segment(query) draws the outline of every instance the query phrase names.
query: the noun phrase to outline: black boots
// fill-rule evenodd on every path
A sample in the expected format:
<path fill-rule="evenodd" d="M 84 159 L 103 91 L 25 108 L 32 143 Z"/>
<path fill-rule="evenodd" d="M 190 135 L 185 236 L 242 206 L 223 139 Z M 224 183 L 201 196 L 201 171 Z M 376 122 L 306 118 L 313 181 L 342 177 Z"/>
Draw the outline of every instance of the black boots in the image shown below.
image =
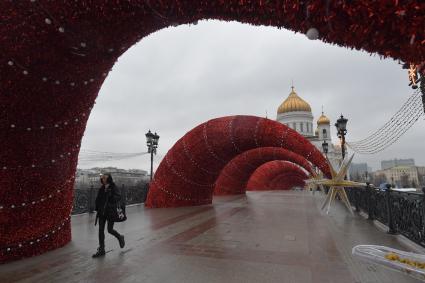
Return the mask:
<path fill-rule="evenodd" d="M 91 256 L 94 258 L 96 258 L 101 257 L 105 255 L 105 249 L 102 247 L 100 247 L 98 248 L 96 253 Z M 120 248 L 124 248 L 125 244 L 124 235 L 120 235 L 118 241 L 119 239 L 119 242 Z"/>
<path fill-rule="evenodd" d="M 119 242 L 120 248 L 124 248 L 125 244 L 124 235 L 121 235 L 119 239 Z"/>
<path fill-rule="evenodd" d="M 96 253 L 91 256 L 94 258 L 96 258 L 101 257 L 105 255 L 105 251 L 104 248 L 100 247 L 98 248 Z"/>

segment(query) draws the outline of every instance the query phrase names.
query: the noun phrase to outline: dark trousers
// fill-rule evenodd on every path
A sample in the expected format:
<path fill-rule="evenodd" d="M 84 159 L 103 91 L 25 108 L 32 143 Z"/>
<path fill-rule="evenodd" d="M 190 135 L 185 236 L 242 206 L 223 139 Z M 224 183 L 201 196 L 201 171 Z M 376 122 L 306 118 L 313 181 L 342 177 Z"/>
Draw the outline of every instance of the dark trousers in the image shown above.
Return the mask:
<path fill-rule="evenodd" d="M 111 235 L 115 236 L 119 241 L 121 236 L 116 230 L 113 229 L 114 223 L 113 221 L 110 221 L 105 218 L 107 217 L 99 217 L 99 246 L 104 249 L 105 245 L 105 235 L 104 231 L 106 222 L 108 223 L 107 226 L 108 233 L 113 234 Z"/>

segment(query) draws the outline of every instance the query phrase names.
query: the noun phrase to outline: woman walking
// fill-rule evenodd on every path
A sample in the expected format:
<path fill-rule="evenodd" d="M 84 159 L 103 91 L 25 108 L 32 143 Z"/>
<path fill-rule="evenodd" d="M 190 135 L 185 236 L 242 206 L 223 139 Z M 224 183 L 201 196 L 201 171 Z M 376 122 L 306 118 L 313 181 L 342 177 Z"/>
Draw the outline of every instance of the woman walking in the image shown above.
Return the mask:
<path fill-rule="evenodd" d="M 113 181 L 111 174 L 103 174 L 100 179 L 102 186 L 99 190 L 95 201 L 97 214 L 96 217 L 96 223 L 99 219 L 99 247 L 96 253 L 91 257 L 95 258 L 100 257 L 105 255 L 105 236 L 104 232 L 106 221 L 107 223 L 107 228 L 108 232 L 117 238 L 122 249 L 125 245 L 124 236 L 119 234 L 116 230 L 113 229 L 114 223 L 111 215 L 113 215 L 113 210 L 117 208 L 117 203 L 121 200 L 121 196 L 118 191 Z"/>

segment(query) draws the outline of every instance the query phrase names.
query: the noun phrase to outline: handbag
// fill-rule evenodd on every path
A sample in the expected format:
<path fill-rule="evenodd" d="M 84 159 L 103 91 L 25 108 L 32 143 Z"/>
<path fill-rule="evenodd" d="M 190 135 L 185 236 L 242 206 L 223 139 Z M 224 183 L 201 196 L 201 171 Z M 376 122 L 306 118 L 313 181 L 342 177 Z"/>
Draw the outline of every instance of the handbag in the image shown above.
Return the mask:
<path fill-rule="evenodd" d="M 125 204 L 124 204 L 120 201 L 118 201 L 114 204 L 116 205 L 108 206 L 107 212 L 107 216 L 109 221 L 118 222 L 123 222 L 127 220 Z"/>

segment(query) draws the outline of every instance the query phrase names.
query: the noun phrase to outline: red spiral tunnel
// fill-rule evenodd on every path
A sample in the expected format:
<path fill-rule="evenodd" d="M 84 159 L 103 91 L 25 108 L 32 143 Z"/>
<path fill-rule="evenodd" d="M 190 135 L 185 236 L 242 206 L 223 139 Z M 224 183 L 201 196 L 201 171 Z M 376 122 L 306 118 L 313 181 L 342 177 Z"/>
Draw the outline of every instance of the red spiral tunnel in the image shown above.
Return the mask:
<path fill-rule="evenodd" d="M 297 186 L 304 187 L 305 183 L 304 181 L 309 177 L 299 166 L 287 161 L 275 160 L 266 163 L 257 168 L 251 176 L 248 181 L 247 186 L 247 190 L 288 190 L 292 188 Z"/>

